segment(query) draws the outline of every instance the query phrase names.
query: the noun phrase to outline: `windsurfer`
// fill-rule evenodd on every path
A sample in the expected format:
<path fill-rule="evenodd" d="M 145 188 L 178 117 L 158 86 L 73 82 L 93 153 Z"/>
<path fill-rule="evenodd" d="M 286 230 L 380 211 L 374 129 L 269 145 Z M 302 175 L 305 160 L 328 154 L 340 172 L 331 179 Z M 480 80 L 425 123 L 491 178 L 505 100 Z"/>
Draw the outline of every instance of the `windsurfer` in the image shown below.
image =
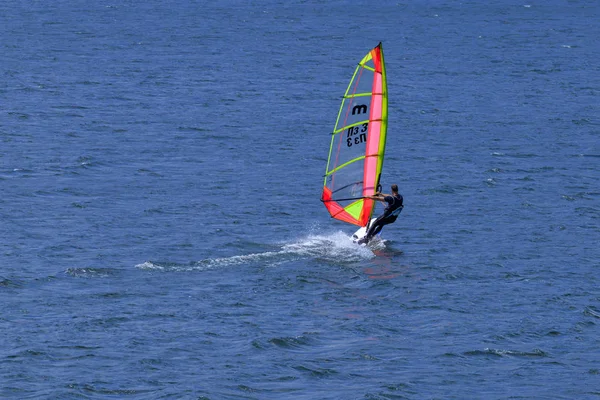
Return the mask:
<path fill-rule="evenodd" d="M 391 185 L 392 194 L 387 194 L 377 193 L 372 196 L 367 197 L 371 199 L 386 203 L 386 207 L 382 215 L 379 216 L 370 226 L 365 236 L 357 242 L 360 244 L 367 243 L 382 230 L 383 226 L 394 223 L 403 208 L 403 197 L 399 194 L 397 184 Z"/>

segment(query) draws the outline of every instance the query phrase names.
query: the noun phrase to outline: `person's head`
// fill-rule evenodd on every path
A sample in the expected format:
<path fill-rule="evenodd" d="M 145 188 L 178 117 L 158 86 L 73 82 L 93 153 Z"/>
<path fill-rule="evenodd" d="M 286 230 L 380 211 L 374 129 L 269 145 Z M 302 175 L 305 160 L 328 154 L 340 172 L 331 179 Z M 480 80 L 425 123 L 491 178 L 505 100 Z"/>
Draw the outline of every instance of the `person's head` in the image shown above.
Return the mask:
<path fill-rule="evenodd" d="M 391 185 L 391 189 L 393 193 L 398 193 L 398 186 L 396 184 L 392 184 L 394 185 Z"/>

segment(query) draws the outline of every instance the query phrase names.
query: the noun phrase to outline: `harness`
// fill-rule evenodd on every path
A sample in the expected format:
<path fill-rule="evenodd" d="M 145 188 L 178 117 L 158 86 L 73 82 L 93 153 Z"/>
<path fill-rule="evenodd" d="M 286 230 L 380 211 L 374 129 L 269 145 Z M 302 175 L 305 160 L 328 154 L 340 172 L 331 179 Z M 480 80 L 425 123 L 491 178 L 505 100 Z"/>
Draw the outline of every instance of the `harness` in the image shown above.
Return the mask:
<path fill-rule="evenodd" d="M 401 212 L 404 206 L 403 205 L 399 207 L 390 214 L 390 216 L 392 216 L 397 217 Z"/>
<path fill-rule="evenodd" d="M 400 206 L 392 211 L 387 217 L 387 218 L 392 217 L 397 217 L 401 212 L 404 206 L 402 205 L 400 205 Z M 392 195 L 391 197 L 394 199 L 394 202 L 387 207 L 392 207 L 399 199 Z"/>

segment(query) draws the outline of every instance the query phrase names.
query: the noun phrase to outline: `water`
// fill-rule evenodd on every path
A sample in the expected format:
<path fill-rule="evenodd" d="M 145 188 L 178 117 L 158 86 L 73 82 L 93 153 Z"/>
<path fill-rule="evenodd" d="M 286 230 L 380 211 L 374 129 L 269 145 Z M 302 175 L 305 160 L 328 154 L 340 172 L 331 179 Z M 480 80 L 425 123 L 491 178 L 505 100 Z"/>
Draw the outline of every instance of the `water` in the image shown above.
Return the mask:
<path fill-rule="evenodd" d="M 355 2 L 328 4 L 312 1 L 240 3 L 234 2 L 3 2 L 0 6 L 1 59 L 0 109 L 0 248 L 0 398 L 342 399 L 539 398 L 579 399 L 600 397 L 599 337 L 600 101 L 600 7 L 596 1 L 552 1 L 539 3 L 515 2 Z M 383 184 L 399 183 L 406 205 L 399 221 L 383 230 L 385 244 L 372 251 L 348 243 L 353 228 L 329 219 L 319 199 L 331 126 L 355 62 L 380 41 L 384 42 L 390 97 L 390 127 Z"/>

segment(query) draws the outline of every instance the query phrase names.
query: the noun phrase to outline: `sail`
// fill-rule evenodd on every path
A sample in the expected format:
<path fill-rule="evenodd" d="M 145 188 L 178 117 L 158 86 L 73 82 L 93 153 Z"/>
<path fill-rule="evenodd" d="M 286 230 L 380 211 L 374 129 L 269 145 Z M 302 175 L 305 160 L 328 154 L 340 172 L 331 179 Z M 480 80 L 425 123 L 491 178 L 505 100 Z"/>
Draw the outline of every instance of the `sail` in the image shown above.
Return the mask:
<path fill-rule="evenodd" d="M 387 126 L 387 86 L 382 47 L 381 43 L 366 54 L 356 68 L 344 95 L 332 134 L 329 154 L 321 199 L 332 217 L 342 221 L 360 226 L 367 226 L 375 207 L 375 201 L 363 197 L 372 195 L 377 191 L 384 158 Z"/>

